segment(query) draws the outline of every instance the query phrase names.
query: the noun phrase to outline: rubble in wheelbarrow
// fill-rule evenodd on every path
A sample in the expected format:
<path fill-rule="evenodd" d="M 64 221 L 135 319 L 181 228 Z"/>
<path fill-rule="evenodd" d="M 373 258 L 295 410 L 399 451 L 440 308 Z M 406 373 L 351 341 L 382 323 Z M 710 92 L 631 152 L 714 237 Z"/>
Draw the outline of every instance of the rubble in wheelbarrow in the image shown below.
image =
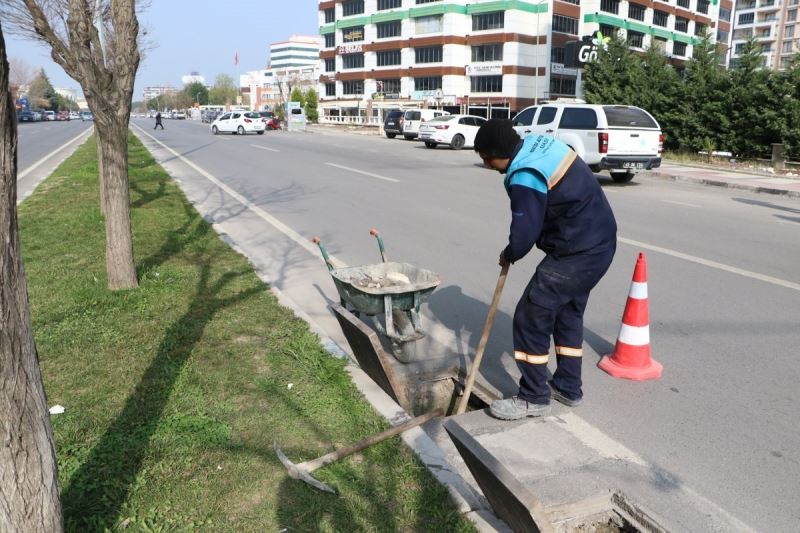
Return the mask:
<path fill-rule="evenodd" d="M 407 285 L 411 284 L 410 279 L 405 275 L 399 272 L 389 272 L 384 276 L 378 277 L 374 277 L 367 275 L 353 281 L 353 285 L 363 288 L 377 288 Z"/>

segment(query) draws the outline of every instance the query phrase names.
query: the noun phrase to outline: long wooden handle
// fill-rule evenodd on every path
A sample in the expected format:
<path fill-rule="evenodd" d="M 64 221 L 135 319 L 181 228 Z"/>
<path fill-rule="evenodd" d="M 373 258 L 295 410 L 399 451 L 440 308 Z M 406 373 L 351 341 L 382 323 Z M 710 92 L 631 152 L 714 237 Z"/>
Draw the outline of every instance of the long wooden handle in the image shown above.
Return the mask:
<path fill-rule="evenodd" d="M 457 410 L 455 414 L 458 415 L 464 413 L 466 409 L 476 376 L 477 376 L 481 361 L 488 339 L 505 282 L 509 268 L 509 263 L 502 267 L 494 293 L 481 339 L 480 339 L 473 365 L 468 375 L 464 391 Z"/>
<path fill-rule="evenodd" d="M 442 408 L 437 408 L 429 413 L 419 416 L 403 424 L 396 426 L 370 437 L 350 446 L 339 449 L 322 456 L 316 459 L 299 464 L 297 467 L 301 468 L 310 473 L 317 469 L 330 463 L 334 462 L 394 436 L 444 414 Z"/>

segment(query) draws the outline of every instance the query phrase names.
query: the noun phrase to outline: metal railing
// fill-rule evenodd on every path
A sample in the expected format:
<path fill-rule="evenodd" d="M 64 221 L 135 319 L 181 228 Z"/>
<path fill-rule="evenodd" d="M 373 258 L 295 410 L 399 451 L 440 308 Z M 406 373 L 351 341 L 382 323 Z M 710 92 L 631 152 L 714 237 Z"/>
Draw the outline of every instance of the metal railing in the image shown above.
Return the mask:
<path fill-rule="evenodd" d="M 350 125 L 373 126 L 378 126 L 382 123 L 382 119 L 376 116 L 372 117 L 360 116 L 320 116 L 318 120 L 319 124 L 341 124 Z"/>

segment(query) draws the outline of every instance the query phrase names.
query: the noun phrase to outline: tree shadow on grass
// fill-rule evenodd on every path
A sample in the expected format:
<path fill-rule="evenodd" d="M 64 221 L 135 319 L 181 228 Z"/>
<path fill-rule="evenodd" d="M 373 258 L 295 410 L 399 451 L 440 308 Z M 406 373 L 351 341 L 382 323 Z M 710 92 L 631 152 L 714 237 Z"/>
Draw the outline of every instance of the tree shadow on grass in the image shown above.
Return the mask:
<path fill-rule="evenodd" d="M 201 338 L 205 328 L 218 312 L 264 291 L 261 285 L 224 297 L 219 295 L 233 280 L 249 273 L 249 269 L 224 273 L 216 279 L 212 279 L 212 263 L 214 256 L 200 252 L 195 259 L 199 272 L 195 293 L 185 314 L 167 328 L 153 360 L 128 398 L 120 414 L 95 445 L 87 459 L 77 471 L 62 494 L 65 520 L 69 528 L 80 531 L 97 530 L 112 528 L 138 474 L 147 451 L 150 440 L 156 431 L 175 384 L 195 345 Z M 208 232 L 208 225 L 199 223 L 196 235 Z"/>

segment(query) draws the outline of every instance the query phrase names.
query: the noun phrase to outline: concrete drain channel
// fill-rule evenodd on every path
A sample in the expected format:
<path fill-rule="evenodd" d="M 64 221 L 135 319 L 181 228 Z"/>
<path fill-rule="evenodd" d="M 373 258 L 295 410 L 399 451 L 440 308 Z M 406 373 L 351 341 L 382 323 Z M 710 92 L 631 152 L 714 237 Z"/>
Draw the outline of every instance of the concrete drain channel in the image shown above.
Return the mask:
<path fill-rule="evenodd" d="M 668 533 L 657 520 L 622 493 L 612 491 L 580 502 L 546 507 L 501 463 L 461 426 L 456 418 L 450 418 L 443 423 L 443 427 L 450 437 L 496 515 L 516 532 L 596 533 Z M 330 308 L 341 326 L 360 368 L 407 412 L 417 416 L 441 407 L 448 416 L 456 411 L 463 387 L 456 367 L 430 375 L 401 376 L 396 372 L 394 357 L 385 350 L 376 332 L 360 319 L 339 304 L 331 304 Z M 476 384 L 469 402 L 470 409 L 484 409 L 492 398 Z"/>

